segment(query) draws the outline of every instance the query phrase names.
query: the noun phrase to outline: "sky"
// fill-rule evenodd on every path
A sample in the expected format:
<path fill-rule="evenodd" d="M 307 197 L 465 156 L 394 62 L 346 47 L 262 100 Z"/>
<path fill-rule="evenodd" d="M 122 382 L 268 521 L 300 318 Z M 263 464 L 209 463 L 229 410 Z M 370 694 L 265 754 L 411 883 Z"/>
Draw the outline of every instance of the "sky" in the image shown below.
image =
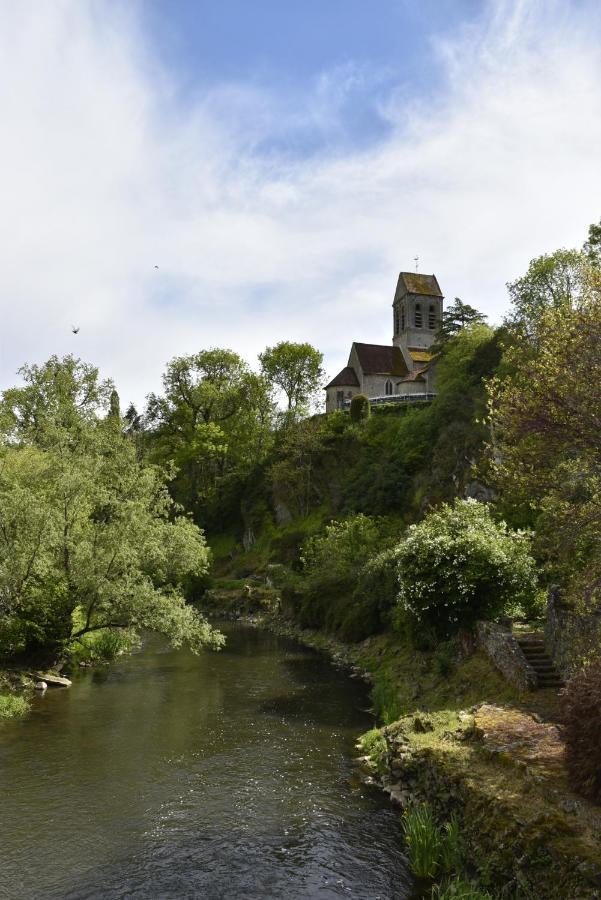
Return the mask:
<path fill-rule="evenodd" d="M 524 273 L 531 258 L 560 247 L 581 246 L 590 223 L 601 218 L 601 5 L 595 0 L 247 0 L 18 0 L 0 0 L 0 247 L 0 389 L 15 385 L 19 366 L 74 352 L 116 382 L 123 406 L 161 388 L 161 375 L 170 358 L 218 345 L 235 350 L 254 367 L 259 351 L 281 340 L 309 341 L 323 350 L 328 378 L 345 365 L 352 340 L 389 344 L 392 332 L 391 302 L 400 270 L 434 272 L 448 301 L 458 296 L 499 322 L 509 307 L 505 284 Z"/>

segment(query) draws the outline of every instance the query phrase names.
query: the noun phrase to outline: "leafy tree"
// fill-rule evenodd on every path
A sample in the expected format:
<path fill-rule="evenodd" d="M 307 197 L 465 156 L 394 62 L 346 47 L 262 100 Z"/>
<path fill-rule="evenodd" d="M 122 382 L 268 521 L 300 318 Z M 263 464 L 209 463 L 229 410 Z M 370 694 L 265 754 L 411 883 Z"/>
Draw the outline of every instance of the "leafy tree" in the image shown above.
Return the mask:
<path fill-rule="evenodd" d="M 127 424 L 126 428 L 130 432 L 137 432 L 143 429 L 142 415 L 141 417 L 132 401 L 129 405 L 124 415 L 124 418 Z"/>
<path fill-rule="evenodd" d="M 441 322 L 437 333 L 434 347 L 437 351 L 450 339 L 456 336 L 465 328 L 472 326 L 483 325 L 486 321 L 486 316 L 470 305 L 464 302 L 457 296 L 452 303 L 448 305 L 443 310 Z"/>
<path fill-rule="evenodd" d="M 305 411 L 310 400 L 317 390 L 324 376 L 324 372 L 322 368 L 323 354 L 308 343 L 298 343 L 283 341 L 272 347 L 268 347 L 259 357 L 263 373 L 268 380 L 282 390 L 286 394 L 288 411 L 296 416 Z"/>
<path fill-rule="evenodd" d="M 212 349 L 189 356 L 176 358 L 169 363 L 163 379 L 164 396 L 149 395 L 146 418 L 152 430 L 152 458 L 160 462 L 173 462 L 178 472 L 172 483 L 175 498 L 199 518 L 206 514 L 207 503 L 219 503 L 220 490 L 227 479 L 247 472 L 262 459 L 270 446 L 274 408 L 269 387 L 264 378 L 253 373 L 239 356 L 230 350 Z"/>
<path fill-rule="evenodd" d="M 538 324 L 546 311 L 550 309 L 562 310 L 578 308 L 587 299 L 589 282 L 588 275 L 590 264 L 585 253 L 575 250 L 562 249 L 550 254 L 543 255 L 532 260 L 525 275 L 507 285 L 513 307 L 509 322 L 517 332 L 532 343 L 537 341 Z"/>
<path fill-rule="evenodd" d="M 120 404 L 120 400 L 118 392 L 114 389 L 112 389 L 110 394 L 109 401 L 109 408 L 108 415 L 114 420 L 120 424 L 121 419 Z"/>
<path fill-rule="evenodd" d="M 529 552 L 529 538 L 523 533 L 511 532 L 503 522 L 495 522 L 488 505 L 472 500 L 457 500 L 453 505 L 445 504 L 429 513 L 422 521 L 411 526 L 397 549 L 400 605 L 403 611 L 423 626 L 434 630 L 439 637 L 448 637 L 462 628 L 470 628 L 479 619 L 493 619 L 519 603 L 531 604 L 536 591 L 536 574 L 535 563 Z"/>
<path fill-rule="evenodd" d="M 209 556 L 202 533 L 185 517 L 175 517 L 160 469 L 140 464 L 132 443 L 103 415 L 110 407 L 112 384 L 99 381 L 97 370 L 69 356 L 63 360 L 54 357 L 43 366 L 25 367 L 20 371 L 26 385 L 4 392 L 1 410 L 5 429 L 0 458 L 0 609 L 2 631 L 11 636 L 3 651 L 38 653 L 50 662 L 60 657 L 69 643 L 87 633 L 107 629 L 152 629 L 166 634 L 175 646 L 185 641 L 196 649 L 205 644 L 219 645 L 222 639 L 195 610 L 184 602 L 184 587 L 188 581 L 207 573 Z"/>
<path fill-rule="evenodd" d="M 519 341 L 509 353 L 513 371 L 511 377 L 490 383 L 490 419 L 492 439 L 488 450 L 492 474 L 506 504 L 532 511 L 537 524 L 537 550 L 551 566 L 550 574 L 565 584 L 578 573 L 578 591 L 587 593 L 586 583 L 591 591 L 601 573 L 601 445 L 599 439 L 599 424 L 601 420 L 601 397 L 596 387 L 601 377 L 601 273 L 591 268 L 585 293 L 591 298 L 575 307 L 550 308 L 541 316 L 538 326 L 538 352 L 533 356 L 523 355 Z"/>
<path fill-rule="evenodd" d="M 601 266 L 601 219 L 598 224 L 591 224 L 589 227 L 588 238 L 583 247 L 583 251 L 587 256 L 590 262 L 597 267 Z"/>

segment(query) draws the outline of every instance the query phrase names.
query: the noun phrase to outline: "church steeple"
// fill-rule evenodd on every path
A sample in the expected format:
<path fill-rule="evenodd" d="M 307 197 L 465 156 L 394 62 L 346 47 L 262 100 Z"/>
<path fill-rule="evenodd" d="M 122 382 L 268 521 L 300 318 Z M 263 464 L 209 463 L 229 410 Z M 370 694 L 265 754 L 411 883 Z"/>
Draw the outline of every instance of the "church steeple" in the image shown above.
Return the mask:
<path fill-rule="evenodd" d="M 408 364 L 415 362 L 415 353 L 427 351 L 433 342 L 442 318 L 443 296 L 435 276 L 416 273 L 400 272 L 393 302 L 393 345 L 400 348 Z"/>

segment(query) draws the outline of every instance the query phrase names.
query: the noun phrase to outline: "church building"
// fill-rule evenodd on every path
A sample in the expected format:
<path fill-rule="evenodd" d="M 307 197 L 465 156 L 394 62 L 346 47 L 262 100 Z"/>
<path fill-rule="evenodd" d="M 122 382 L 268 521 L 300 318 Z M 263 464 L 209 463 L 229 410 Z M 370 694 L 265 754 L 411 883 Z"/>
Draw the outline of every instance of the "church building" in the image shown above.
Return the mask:
<path fill-rule="evenodd" d="M 435 358 L 430 351 L 442 318 L 443 296 L 435 276 L 416 273 L 400 272 L 393 302 L 393 336 L 391 346 L 353 342 L 347 366 L 326 386 L 326 412 L 347 408 L 353 395 L 360 393 L 366 395 L 372 403 L 395 402 L 417 402 L 431 400 L 435 394 Z"/>

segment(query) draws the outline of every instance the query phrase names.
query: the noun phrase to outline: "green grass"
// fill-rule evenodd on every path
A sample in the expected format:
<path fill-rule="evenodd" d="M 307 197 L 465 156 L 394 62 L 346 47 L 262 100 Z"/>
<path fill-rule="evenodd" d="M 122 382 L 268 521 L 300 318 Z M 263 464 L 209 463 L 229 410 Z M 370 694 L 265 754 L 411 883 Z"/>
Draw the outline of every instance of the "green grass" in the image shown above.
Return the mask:
<path fill-rule="evenodd" d="M 26 713 L 29 709 L 30 705 L 27 699 L 21 695 L 10 693 L 0 693 L 0 719 L 7 719 L 20 717 Z"/>
<path fill-rule="evenodd" d="M 461 879 L 456 879 L 446 882 L 442 885 L 433 887 L 431 896 L 432 900 L 491 900 L 490 894 L 486 893 L 474 888 L 467 882 Z"/>
<path fill-rule="evenodd" d="M 439 863 L 441 851 L 441 836 L 434 819 L 432 811 L 428 804 L 420 804 L 408 807 L 403 814 L 403 827 L 408 850 L 409 860 L 412 871 L 417 878 L 434 879 L 439 869 Z"/>

